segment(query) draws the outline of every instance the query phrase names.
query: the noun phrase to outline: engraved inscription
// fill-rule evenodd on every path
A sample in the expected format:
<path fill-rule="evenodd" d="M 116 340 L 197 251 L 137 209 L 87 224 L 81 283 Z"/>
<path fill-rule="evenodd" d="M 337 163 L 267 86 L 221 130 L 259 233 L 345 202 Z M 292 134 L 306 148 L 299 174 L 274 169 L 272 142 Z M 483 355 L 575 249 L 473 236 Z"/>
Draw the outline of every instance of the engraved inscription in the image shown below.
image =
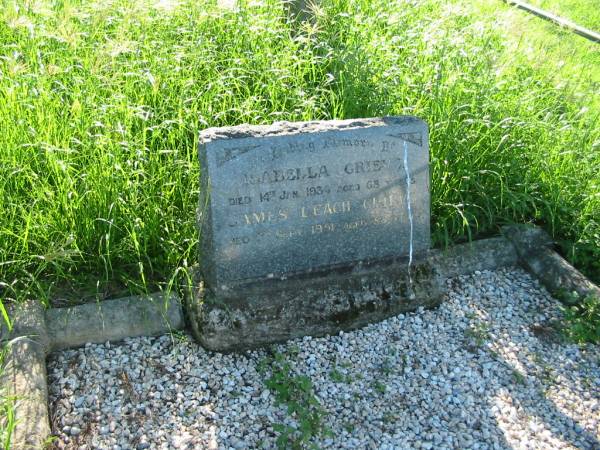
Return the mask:
<path fill-rule="evenodd" d="M 219 167 L 243 154 L 260 147 L 260 145 L 250 145 L 252 146 L 236 147 L 232 147 L 223 149 L 220 153 L 217 159 L 217 164 Z"/>
<path fill-rule="evenodd" d="M 408 254 L 410 225 L 407 210 L 409 197 L 415 219 L 416 251 L 422 251 L 429 247 L 429 200 L 428 159 L 426 126 L 417 120 L 364 129 L 335 130 L 319 133 L 243 138 L 214 143 L 216 150 L 207 154 L 211 178 L 211 201 L 217 272 L 227 279 L 244 279 L 295 272 L 334 265 Z M 408 145 L 408 163 L 411 168 L 408 184 L 404 167 L 404 142 Z"/>
<path fill-rule="evenodd" d="M 389 134 L 389 136 L 397 138 L 414 144 L 420 146 L 418 147 L 422 147 L 423 143 L 423 138 L 421 133 L 399 133 L 397 134 Z"/>
<path fill-rule="evenodd" d="M 249 185 L 283 183 L 282 182 L 312 179 L 316 179 L 329 176 L 327 166 L 323 165 L 319 167 L 310 167 L 277 169 L 256 173 L 244 174 L 244 183 Z"/>

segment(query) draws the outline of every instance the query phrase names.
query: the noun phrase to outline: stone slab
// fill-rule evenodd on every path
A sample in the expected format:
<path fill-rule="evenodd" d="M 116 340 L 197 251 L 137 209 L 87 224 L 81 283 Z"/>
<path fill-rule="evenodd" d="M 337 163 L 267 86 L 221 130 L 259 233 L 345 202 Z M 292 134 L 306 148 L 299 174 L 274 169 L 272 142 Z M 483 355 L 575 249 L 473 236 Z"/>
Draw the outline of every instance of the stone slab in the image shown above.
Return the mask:
<path fill-rule="evenodd" d="M 368 268 L 334 271 L 326 276 L 286 281 L 284 290 L 277 284 L 270 286 L 253 285 L 225 299 L 203 285 L 200 273 L 196 279 L 196 288 L 187 309 L 193 334 L 203 346 L 211 350 L 226 352 L 246 350 L 308 335 L 317 336 L 336 334 L 341 330 L 351 330 L 404 312 L 413 311 L 420 307 L 430 308 L 440 304 L 442 297 L 442 277 L 426 258 L 413 264 L 409 271 L 405 265 L 384 265 Z"/>
<path fill-rule="evenodd" d="M 417 257 L 426 253 L 430 245 L 429 198 L 429 168 L 428 128 L 424 122 L 414 117 L 390 117 L 386 118 L 296 123 L 279 123 L 268 126 L 244 126 L 208 129 L 202 132 L 199 153 L 202 171 L 198 220 L 201 228 L 201 268 L 206 286 L 224 293 L 240 285 L 274 279 L 287 279 L 334 268 L 354 266 L 387 259 Z"/>
<path fill-rule="evenodd" d="M 184 321 L 179 298 L 173 293 L 168 297 L 160 292 L 146 296 L 137 296 L 80 305 L 67 308 L 56 308 L 48 310 L 46 314 L 46 322 L 49 336 L 53 351 L 83 345 L 87 343 L 98 343 L 121 340 L 127 337 L 160 335 L 184 328 Z"/>

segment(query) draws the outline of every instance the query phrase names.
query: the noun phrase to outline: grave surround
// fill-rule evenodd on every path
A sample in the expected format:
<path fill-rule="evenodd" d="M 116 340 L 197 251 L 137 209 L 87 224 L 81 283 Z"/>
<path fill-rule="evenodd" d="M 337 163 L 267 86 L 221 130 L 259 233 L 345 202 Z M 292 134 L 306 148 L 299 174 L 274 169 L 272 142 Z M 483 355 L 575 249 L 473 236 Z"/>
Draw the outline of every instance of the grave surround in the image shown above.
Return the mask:
<path fill-rule="evenodd" d="M 46 444 L 50 431 L 45 364 L 47 352 L 80 346 L 84 342 L 117 342 L 126 337 L 160 334 L 183 329 L 184 321 L 178 298 L 159 295 L 162 301 L 150 301 L 146 298 L 102 301 L 92 315 L 87 304 L 66 308 L 53 308 L 43 312 L 43 305 L 37 301 L 24 302 L 8 312 L 14 327 L 11 332 L 0 324 L 0 341 L 8 346 L 7 363 L 0 379 L 0 384 L 20 400 L 15 403 L 15 426 L 11 443 L 14 449 L 42 448 Z M 496 237 L 454 246 L 444 251 L 434 250 L 427 258 L 443 278 L 520 265 L 540 281 L 550 291 L 562 290 L 577 293 L 581 298 L 589 295 L 600 296 L 600 288 L 586 278 L 553 250 L 554 243 L 542 229 L 526 225 L 514 225 L 503 228 L 504 237 Z M 201 318 L 219 311 L 218 307 L 209 304 L 206 308 L 187 297 L 187 312 L 193 314 L 190 324 L 195 335 L 208 346 L 228 350 L 246 348 L 257 344 L 242 335 L 241 343 L 236 346 L 231 339 L 211 334 L 218 330 L 199 330 L 198 325 L 215 324 Z M 120 317 L 119 323 L 114 330 L 112 322 L 105 323 L 106 317 Z M 200 283 L 195 300 L 201 300 L 205 290 Z M 249 335 L 261 337 L 264 343 L 273 342 L 251 329 Z M 233 337 L 240 337 L 237 329 Z M 234 308 L 226 308 L 235 314 Z M 140 307 L 148 309 L 141 313 Z"/>
<path fill-rule="evenodd" d="M 427 259 L 430 246 L 430 213 L 428 128 L 424 122 L 414 117 L 397 117 L 292 123 L 278 123 L 268 126 L 246 126 L 207 129 L 201 133 L 199 153 L 201 170 L 198 222 L 200 230 L 200 266 L 196 275 L 198 288 L 190 309 L 193 327 L 204 346 L 218 350 L 251 347 L 307 334 L 317 335 L 363 325 L 398 312 L 437 304 L 440 296 L 439 280 Z"/>

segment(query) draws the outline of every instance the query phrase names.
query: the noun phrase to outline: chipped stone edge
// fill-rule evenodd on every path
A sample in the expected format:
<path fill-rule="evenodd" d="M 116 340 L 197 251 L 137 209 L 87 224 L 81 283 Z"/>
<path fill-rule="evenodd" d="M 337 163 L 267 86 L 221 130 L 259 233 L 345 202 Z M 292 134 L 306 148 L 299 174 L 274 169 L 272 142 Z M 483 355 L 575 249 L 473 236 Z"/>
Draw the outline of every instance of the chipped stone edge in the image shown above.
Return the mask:
<path fill-rule="evenodd" d="M 45 311 L 40 301 L 28 301 L 18 305 L 11 313 L 13 327 L 10 333 L 4 332 L 2 336 L 8 348 L 7 358 L 0 379 L 0 384 L 14 401 L 14 411 L 16 424 L 11 437 L 11 450 L 36 450 L 46 448 L 51 434 L 48 400 L 46 357 L 50 352 L 83 345 L 88 342 L 118 341 L 127 337 L 160 335 L 183 329 L 185 324 L 179 297 L 172 293 L 167 297 L 161 293 L 148 296 L 139 296 L 107 301 L 96 304 L 87 304 L 66 308 L 56 308 Z"/>
<path fill-rule="evenodd" d="M 428 130 L 428 124 L 417 116 L 387 116 L 376 118 L 333 120 L 298 122 L 279 121 L 268 125 L 253 125 L 243 124 L 234 126 L 206 128 L 199 133 L 201 145 L 216 140 L 268 137 L 273 136 L 293 135 L 307 133 L 354 130 L 366 128 L 392 126 L 422 126 Z"/>

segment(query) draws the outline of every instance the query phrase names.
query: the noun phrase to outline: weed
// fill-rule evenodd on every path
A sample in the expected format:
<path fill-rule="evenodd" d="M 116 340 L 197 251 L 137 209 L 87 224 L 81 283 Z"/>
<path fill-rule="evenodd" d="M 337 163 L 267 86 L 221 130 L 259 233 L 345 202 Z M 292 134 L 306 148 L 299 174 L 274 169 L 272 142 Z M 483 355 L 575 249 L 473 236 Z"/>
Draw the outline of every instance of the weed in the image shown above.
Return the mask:
<path fill-rule="evenodd" d="M 384 395 L 387 389 L 386 385 L 380 382 L 380 381 L 376 381 L 373 383 L 373 387 L 377 392 Z"/>
<path fill-rule="evenodd" d="M 345 378 L 343 374 L 337 370 L 335 369 L 334 369 L 330 371 L 330 379 L 335 382 L 338 383 L 344 382 L 345 380 Z"/>
<path fill-rule="evenodd" d="M 54 444 L 58 441 L 58 437 L 56 436 L 50 436 L 46 438 L 42 445 L 42 448 L 45 450 L 49 450 L 54 448 Z"/>
<path fill-rule="evenodd" d="M 545 360 L 542 354 L 541 353 L 536 351 L 532 354 L 531 358 L 534 363 L 540 366 L 546 365 L 545 364 Z"/>
<path fill-rule="evenodd" d="M 485 324 L 479 323 L 469 327 L 465 331 L 465 336 L 470 340 L 474 341 L 474 344 L 478 347 L 482 347 L 489 338 L 489 326 Z"/>
<path fill-rule="evenodd" d="M 571 306 L 565 306 L 563 309 L 565 325 L 563 329 L 564 335 L 571 341 L 582 344 L 587 342 L 592 343 L 596 343 L 600 342 L 600 298 L 592 296 L 588 296 L 579 300 L 578 303 Z"/>
<path fill-rule="evenodd" d="M 181 330 L 171 330 L 170 335 L 172 344 L 175 345 L 178 343 L 181 344 L 186 343 L 190 341 L 190 337 L 189 336 L 185 331 Z"/>
<path fill-rule="evenodd" d="M 386 358 L 384 362 L 380 365 L 379 370 L 380 371 L 382 375 L 387 376 L 391 375 L 394 371 L 394 369 L 393 364 L 389 358 Z"/>
<path fill-rule="evenodd" d="M 513 381 L 518 384 L 525 385 L 526 383 L 526 378 L 522 373 L 515 369 L 514 371 L 513 369 L 512 375 Z"/>
<path fill-rule="evenodd" d="M 542 368 L 541 379 L 544 383 L 549 384 L 554 384 L 557 382 L 558 378 L 553 368 L 549 366 L 545 365 Z"/>
<path fill-rule="evenodd" d="M 313 392 L 312 381 L 306 376 L 296 374 L 286 357 L 280 353 L 275 353 L 274 358 L 270 360 L 269 368 L 272 375 L 266 380 L 265 385 L 274 393 L 277 404 L 286 404 L 288 413 L 298 422 L 298 428 L 283 424 L 274 424 L 273 427 L 279 434 L 277 441 L 278 448 L 285 449 L 300 449 L 308 446 L 315 447 L 315 440 L 330 433 L 323 423 L 324 412 Z"/>
<path fill-rule="evenodd" d="M 398 415 L 394 413 L 385 413 L 382 418 L 383 422 L 388 423 L 393 423 L 398 420 Z"/>

